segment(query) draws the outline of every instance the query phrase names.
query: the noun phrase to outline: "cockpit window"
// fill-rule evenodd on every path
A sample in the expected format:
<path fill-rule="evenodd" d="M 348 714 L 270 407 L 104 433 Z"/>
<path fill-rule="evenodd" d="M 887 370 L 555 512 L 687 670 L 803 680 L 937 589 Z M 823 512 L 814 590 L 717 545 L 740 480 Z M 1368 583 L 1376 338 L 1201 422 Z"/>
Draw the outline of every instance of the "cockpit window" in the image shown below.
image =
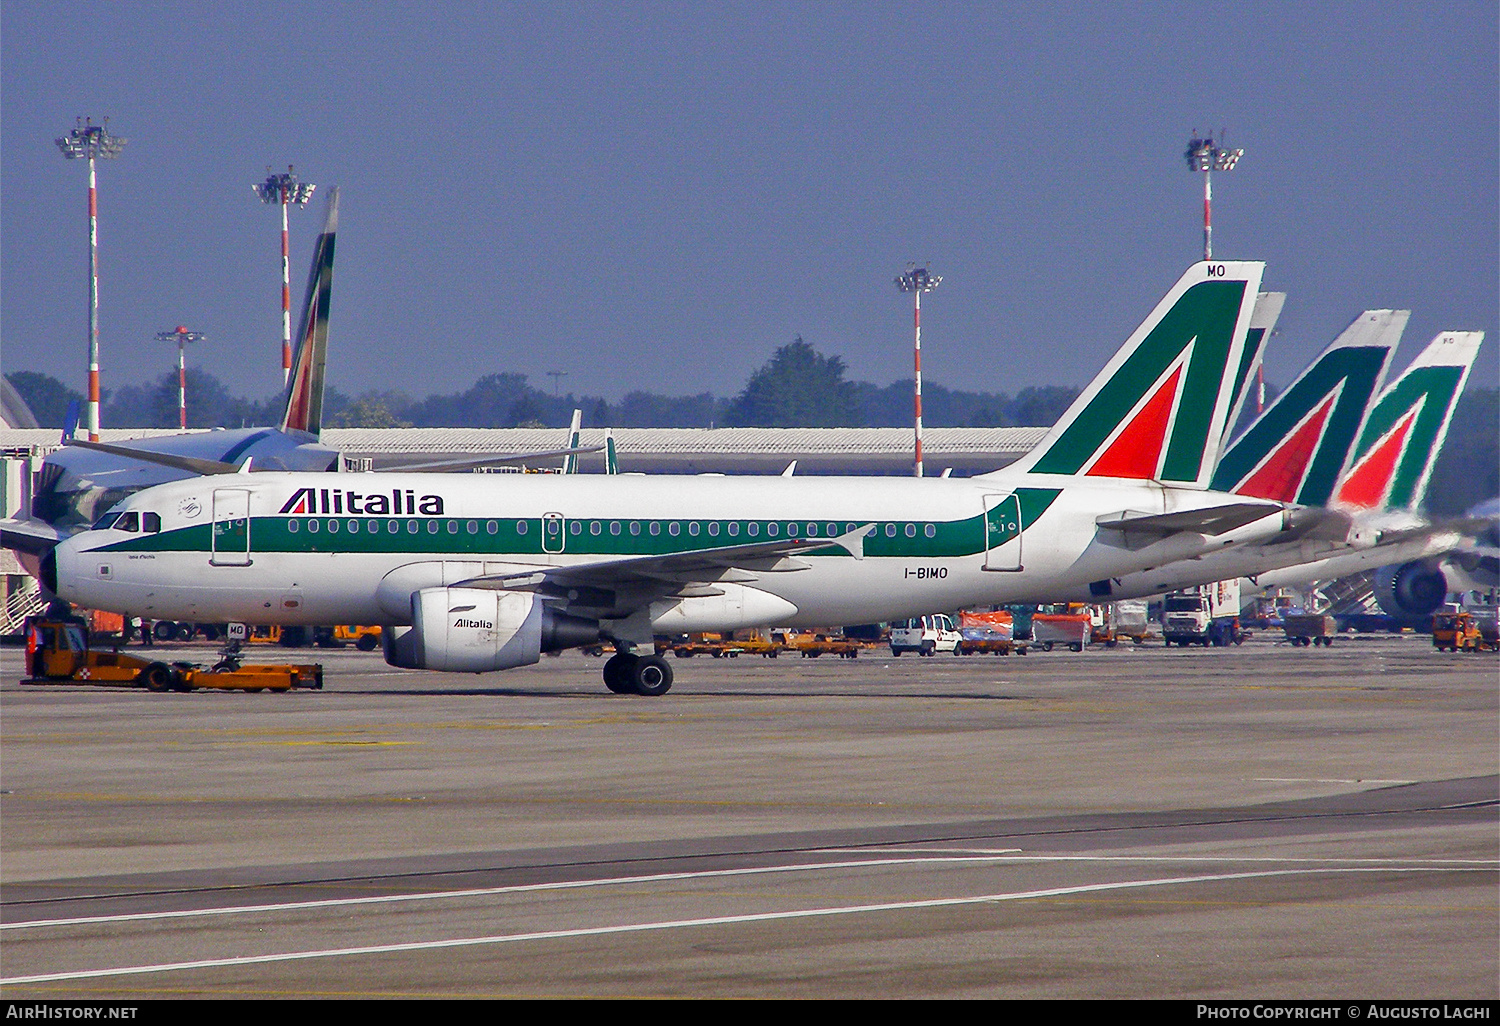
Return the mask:
<path fill-rule="evenodd" d="M 140 528 L 139 519 L 139 513 L 135 511 L 130 511 L 122 514 L 114 526 L 116 530 L 134 533 L 139 532 Z"/>
<path fill-rule="evenodd" d="M 93 530 L 106 530 L 112 527 L 122 514 L 111 512 L 102 517 L 92 527 Z"/>
<path fill-rule="evenodd" d="M 147 511 L 142 513 L 142 531 L 148 533 L 158 533 L 161 529 L 161 520 L 160 515 L 154 512 Z"/>

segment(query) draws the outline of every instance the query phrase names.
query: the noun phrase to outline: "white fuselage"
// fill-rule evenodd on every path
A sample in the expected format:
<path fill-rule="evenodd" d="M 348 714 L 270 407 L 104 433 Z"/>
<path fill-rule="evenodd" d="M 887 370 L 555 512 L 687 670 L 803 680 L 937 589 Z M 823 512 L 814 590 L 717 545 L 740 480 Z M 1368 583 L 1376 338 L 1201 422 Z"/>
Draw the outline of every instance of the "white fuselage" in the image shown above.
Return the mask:
<path fill-rule="evenodd" d="M 637 558 L 796 538 L 818 541 L 868 526 L 861 559 L 835 547 L 741 570 L 674 575 L 645 606 L 656 629 L 713 619 L 794 626 L 873 622 L 977 605 L 1049 601 L 1099 581 L 1203 554 L 1280 529 L 1275 515 L 1221 539 L 1188 532 L 1130 549 L 1111 542 L 1094 522 L 1122 511 L 1157 515 L 1236 502 L 1233 496 L 1132 481 L 1018 474 L 962 479 L 256 473 L 174 482 L 134 494 L 116 509 L 158 514 L 161 531 L 152 534 L 106 529 L 77 534 L 56 549 L 57 593 L 76 604 L 159 619 L 268 624 L 409 623 L 411 594 L 419 589 L 543 567 L 610 566 Z M 640 593 L 639 581 L 622 585 L 613 599 L 561 596 L 563 603 L 604 604 L 603 618 L 631 616 L 630 595 Z M 685 596 L 671 581 L 720 581 L 730 600 Z M 999 522 L 1018 504 L 1026 527 L 1018 534 Z"/>

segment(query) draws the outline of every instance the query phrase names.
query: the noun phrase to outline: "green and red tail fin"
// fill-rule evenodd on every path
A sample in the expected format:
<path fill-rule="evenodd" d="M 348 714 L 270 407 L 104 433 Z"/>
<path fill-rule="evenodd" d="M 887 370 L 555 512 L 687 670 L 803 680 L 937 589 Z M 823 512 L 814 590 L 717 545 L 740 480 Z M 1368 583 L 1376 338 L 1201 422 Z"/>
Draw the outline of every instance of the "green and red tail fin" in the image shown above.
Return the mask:
<path fill-rule="evenodd" d="M 1422 505 L 1434 465 L 1446 438 L 1454 411 L 1485 333 L 1481 332 L 1445 332 L 1438 335 L 1377 400 L 1360 431 L 1353 462 L 1335 488 L 1332 505 L 1345 509 L 1390 510 L 1416 510 Z"/>
<path fill-rule="evenodd" d="M 1410 311 L 1370 310 L 1358 316 L 1227 449 L 1212 478 L 1213 489 L 1253 497 L 1307 505 L 1325 505 L 1352 458 L 1360 429 L 1387 372 L 1394 349 L 1409 318 Z"/>
<path fill-rule="evenodd" d="M 1207 489 L 1220 449 L 1234 395 L 1245 342 L 1264 267 L 1262 262 L 1202 262 L 1192 265 L 1038 445 L 1004 473 L 1015 472 L 1153 480 L 1180 487 Z"/>
<path fill-rule="evenodd" d="M 1224 442 L 1229 442 L 1229 434 L 1240 421 L 1242 413 L 1252 394 L 1257 394 L 1257 402 L 1264 405 L 1263 384 L 1259 373 L 1263 360 L 1266 344 L 1273 332 L 1284 305 L 1287 293 L 1273 292 L 1261 292 L 1257 296 L 1235 382 L 1234 391 L 1235 399 L 1226 422 Z"/>
<path fill-rule="evenodd" d="M 315 243 L 302 315 L 286 389 L 281 429 L 320 436 L 323 404 L 333 264 L 338 222 L 338 188 L 329 192 L 326 223 Z"/>

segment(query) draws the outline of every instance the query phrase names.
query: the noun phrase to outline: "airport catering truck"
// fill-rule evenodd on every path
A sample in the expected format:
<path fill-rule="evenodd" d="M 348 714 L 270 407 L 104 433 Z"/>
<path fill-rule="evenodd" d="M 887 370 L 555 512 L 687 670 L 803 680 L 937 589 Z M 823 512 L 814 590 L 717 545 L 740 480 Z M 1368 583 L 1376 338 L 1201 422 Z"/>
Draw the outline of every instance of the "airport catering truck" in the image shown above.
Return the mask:
<path fill-rule="evenodd" d="M 1170 593 L 1164 597 L 1162 619 L 1163 638 L 1167 646 L 1175 644 L 1185 647 L 1192 644 L 1222 646 L 1241 643 L 1248 636 L 1241 628 L 1239 619 L 1240 603 L 1239 580 L 1212 583 Z"/>

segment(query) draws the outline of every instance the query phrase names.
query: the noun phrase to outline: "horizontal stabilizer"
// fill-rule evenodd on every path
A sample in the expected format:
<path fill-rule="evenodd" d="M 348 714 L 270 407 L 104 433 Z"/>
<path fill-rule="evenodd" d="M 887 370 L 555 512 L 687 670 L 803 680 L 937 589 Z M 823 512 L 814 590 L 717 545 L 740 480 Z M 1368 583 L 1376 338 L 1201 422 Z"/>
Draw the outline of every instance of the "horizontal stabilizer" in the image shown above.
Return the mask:
<path fill-rule="evenodd" d="M 1219 506 L 1157 514 L 1124 511 L 1098 518 L 1095 523 L 1099 529 L 1159 538 L 1181 533 L 1195 533 L 1214 536 L 1223 534 L 1282 511 L 1283 506 L 1260 503 L 1234 503 Z"/>

